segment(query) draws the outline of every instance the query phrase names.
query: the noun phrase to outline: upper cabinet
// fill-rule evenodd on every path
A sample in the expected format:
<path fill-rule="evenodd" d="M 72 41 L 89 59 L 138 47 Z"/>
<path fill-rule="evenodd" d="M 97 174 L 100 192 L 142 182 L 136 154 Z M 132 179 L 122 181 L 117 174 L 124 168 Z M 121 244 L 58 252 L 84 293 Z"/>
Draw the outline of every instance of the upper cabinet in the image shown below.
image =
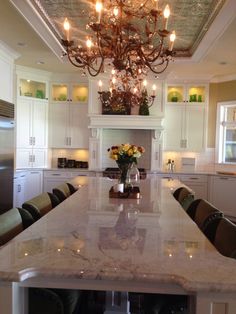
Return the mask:
<path fill-rule="evenodd" d="M 167 84 L 166 86 L 165 101 L 166 99 L 165 108 L 164 131 L 164 149 L 166 150 L 199 152 L 204 150 L 206 145 L 206 129 L 207 115 L 208 93 L 208 84 L 178 84 Z"/>
<path fill-rule="evenodd" d="M 15 68 L 14 63 L 14 59 L 18 57 L 18 55 L 12 50 L 7 47 L 1 40 L 0 42 L 0 87 L 1 85 L 0 92 L 0 99 L 1 99 L 8 102 L 14 102 L 14 90 L 13 92 L 14 82 L 13 80 L 14 76 L 14 70 Z"/>
<path fill-rule="evenodd" d="M 88 148 L 88 140 L 89 136 L 88 123 L 88 105 L 87 107 L 88 99 L 88 87 L 86 83 L 63 83 L 59 82 L 57 83 L 52 83 L 50 92 L 51 98 L 49 112 L 49 144 L 51 148 Z"/>
<path fill-rule="evenodd" d="M 17 86 L 18 94 L 16 106 L 16 168 L 32 168 L 37 167 L 41 168 L 47 166 L 48 140 L 48 89 L 49 75 L 47 72 L 43 75 L 41 70 L 37 76 L 37 70 L 30 69 L 21 67 L 17 67 Z"/>
<path fill-rule="evenodd" d="M 19 90 L 19 96 L 23 96 L 32 98 L 43 99 L 48 99 L 47 90 L 47 83 L 43 81 L 37 81 L 24 78 L 20 78 L 19 81 L 19 87 L 18 92 Z"/>
<path fill-rule="evenodd" d="M 83 103 L 87 103 L 88 101 L 88 87 L 86 84 L 70 83 L 52 83 L 51 86 L 51 102 L 66 102 Z"/>
<path fill-rule="evenodd" d="M 168 84 L 166 88 L 166 103 L 196 103 L 200 104 L 201 103 L 205 103 L 207 99 L 208 95 L 208 88 L 206 84 L 200 84 L 196 83 L 198 84 Z"/>

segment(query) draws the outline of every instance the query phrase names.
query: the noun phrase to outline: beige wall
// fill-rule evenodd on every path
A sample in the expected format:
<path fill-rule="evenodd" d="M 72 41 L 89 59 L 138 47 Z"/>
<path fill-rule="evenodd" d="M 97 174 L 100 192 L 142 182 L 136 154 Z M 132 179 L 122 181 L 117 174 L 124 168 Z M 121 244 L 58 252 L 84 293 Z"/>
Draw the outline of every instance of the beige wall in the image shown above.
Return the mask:
<path fill-rule="evenodd" d="M 210 148 L 214 148 L 215 146 L 215 141 L 216 119 L 216 111 L 217 103 L 219 102 L 236 100 L 236 80 L 232 81 L 231 81 L 220 83 L 211 83 L 209 87 L 209 101 L 208 122 L 208 130 L 207 147 Z"/>

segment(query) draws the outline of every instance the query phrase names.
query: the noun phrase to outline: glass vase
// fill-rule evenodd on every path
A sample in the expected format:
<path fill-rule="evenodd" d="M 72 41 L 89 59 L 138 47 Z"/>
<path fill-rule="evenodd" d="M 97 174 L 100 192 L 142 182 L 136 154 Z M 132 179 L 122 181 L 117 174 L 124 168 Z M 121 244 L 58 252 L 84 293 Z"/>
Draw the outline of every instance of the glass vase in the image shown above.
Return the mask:
<path fill-rule="evenodd" d="M 126 189 L 127 190 L 130 186 L 128 175 L 128 172 L 132 165 L 132 162 L 117 162 L 118 168 L 119 166 L 120 174 L 119 183 L 123 183 L 124 185 L 124 189 Z"/>
<path fill-rule="evenodd" d="M 131 187 L 138 186 L 140 182 L 140 174 L 136 163 L 134 161 L 128 171 L 128 182 Z"/>

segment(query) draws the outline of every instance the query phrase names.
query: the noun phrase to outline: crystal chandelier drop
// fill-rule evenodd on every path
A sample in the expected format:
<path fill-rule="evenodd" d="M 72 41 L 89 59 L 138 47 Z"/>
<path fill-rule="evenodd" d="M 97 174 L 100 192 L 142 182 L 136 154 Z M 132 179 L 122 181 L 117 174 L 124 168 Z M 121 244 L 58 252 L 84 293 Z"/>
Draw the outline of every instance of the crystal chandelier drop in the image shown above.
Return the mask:
<path fill-rule="evenodd" d="M 167 27 L 170 14 L 170 9 L 167 4 L 163 12 L 158 6 L 158 0 L 148 0 L 141 2 L 141 0 L 132 1 L 126 0 L 97 0 L 96 4 L 88 16 L 88 20 L 87 27 L 88 35 L 84 46 L 76 44 L 70 37 L 71 33 L 71 26 L 67 18 L 63 24 L 66 34 L 66 39 L 62 39 L 62 43 L 65 48 L 65 54 L 74 66 L 87 70 L 91 76 L 96 76 L 100 73 L 104 72 L 104 66 L 110 64 L 118 71 L 124 71 L 133 77 L 137 77 L 140 70 L 145 74 L 149 70 L 156 74 L 162 73 L 167 67 L 171 59 L 173 59 L 173 47 L 176 36 L 174 31 L 172 32 L 168 31 Z"/>

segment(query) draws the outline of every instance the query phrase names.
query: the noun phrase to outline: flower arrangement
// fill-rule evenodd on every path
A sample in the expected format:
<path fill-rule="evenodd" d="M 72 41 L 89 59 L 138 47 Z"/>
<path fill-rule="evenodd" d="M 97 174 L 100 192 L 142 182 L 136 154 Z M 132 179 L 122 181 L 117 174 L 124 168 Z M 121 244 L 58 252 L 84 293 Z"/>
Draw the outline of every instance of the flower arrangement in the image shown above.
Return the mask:
<path fill-rule="evenodd" d="M 118 146 L 113 146 L 110 148 L 108 150 L 110 158 L 116 161 L 118 163 L 116 164 L 123 163 L 130 163 L 135 162 L 137 165 L 137 158 L 141 157 L 141 156 L 145 151 L 144 147 L 126 143 L 127 144 L 116 145 Z"/>

